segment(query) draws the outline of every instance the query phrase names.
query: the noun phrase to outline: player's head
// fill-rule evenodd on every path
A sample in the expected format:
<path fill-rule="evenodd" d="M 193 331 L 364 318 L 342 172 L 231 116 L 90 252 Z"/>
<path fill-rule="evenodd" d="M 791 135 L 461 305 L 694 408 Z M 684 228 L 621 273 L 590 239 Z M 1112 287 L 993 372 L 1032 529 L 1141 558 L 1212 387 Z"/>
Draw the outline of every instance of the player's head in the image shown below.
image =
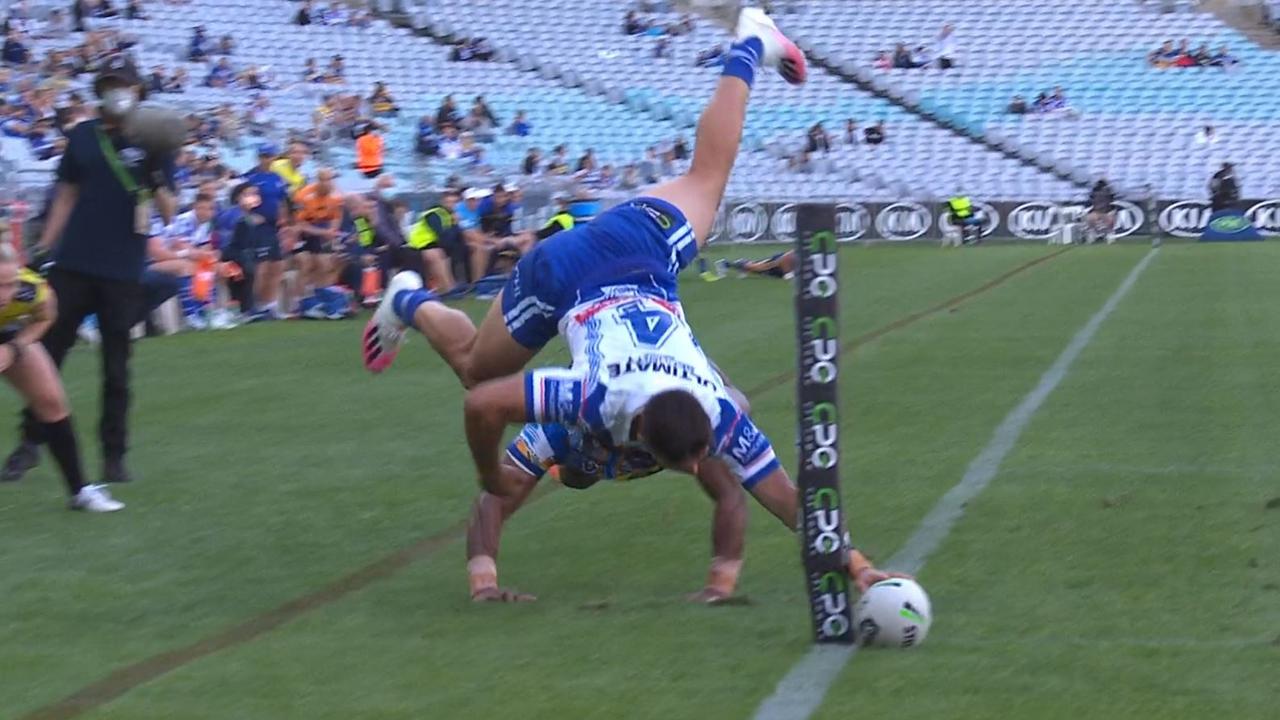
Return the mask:
<path fill-rule="evenodd" d="M 0 307 L 7 305 L 11 300 L 17 289 L 18 284 L 19 266 L 16 251 L 8 240 L 8 233 L 0 230 Z"/>
<path fill-rule="evenodd" d="M 710 420 L 698 400 L 691 394 L 682 390 L 667 390 L 651 397 L 640 414 L 641 424 L 640 433 L 646 445 L 664 467 L 693 474 L 696 470 L 698 462 L 706 456 L 712 445 L 712 430 Z"/>

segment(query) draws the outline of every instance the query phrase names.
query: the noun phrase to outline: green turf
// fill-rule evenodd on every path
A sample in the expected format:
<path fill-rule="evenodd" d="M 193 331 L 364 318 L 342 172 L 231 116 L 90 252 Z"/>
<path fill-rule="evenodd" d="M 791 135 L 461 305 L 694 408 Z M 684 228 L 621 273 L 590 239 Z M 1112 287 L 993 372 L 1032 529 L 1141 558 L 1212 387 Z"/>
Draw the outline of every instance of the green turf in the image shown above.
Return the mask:
<path fill-rule="evenodd" d="M 1001 472 L 922 573 L 939 618 L 927 644 L 915 652 L 863 652 L 843 671 L 821 717 L 1205 717 L 1228 707 L 1234 717 L 1270 717 L 1280 697 L 1275 669 L 1280 663 L 1280 511 L 1265 504 L 1279 493 L 1275 364 L 1280 351 L 1275 245 L 1166 247 L 1035 419 Z M 407 347 L 394 369 L 375 379 L 360 371 L 353 323 L 288 323 L 148 341 L 137 345 L 134 465 L 143 478 L 118 493 L 131 507 L 114 517 L 65 513 L 49 466 L 0 493 L 0 716 L 20 718 L 128 664 L 209 637 L 458 523 L 476 491 L 458 423 L 462 391 L 420 340 Z M 708 550 L 709 505 L 687 478 L 664 475 L 625 486 L 554 492 L 520 512 L 507 533 L 501 563 L 503 580 L 541 596 L 532 607 L 474 607 L 467 601 L 461 542 L 444 542 L 399 573 L 251 641 L 193 662 L 84 715 L 91 718 L 451 718 L 482 712 L 500 718 L 745 718 L 809 645 L 796 542 L 765 514 L 754 511 L 742 588 L 751 606 L 709 609 L 682 602 L 702 581 Z M 895 331 L 844 356 L 846 480 L 858 543 L 880 557 L 891 555 L 1082 325 L 1141 257 L 1146 247 L 1074 249 L 958 306 Z M 955 297 L 1053 250 L 1012 245 L 954 252 L 922 247 L 855 249 L 843 254 L 842 334 L 849 339 Z M 703 282 L 689 276 L 682 287 L 686 308 L 704 346 L 739 387 L 753 389 L 795 366 L 790 287 L 776 280 Z M 754 414 L 791 467 L 795 387 L 789 381 L 753 395 Z M 96 358 L 77 350 L 67 371 L 81 433 L 95 469 Z M 564 348 L 552 347 L 542 361 L 564 362 Z M 17 407 L 6 390 L 0 410 Z"/>

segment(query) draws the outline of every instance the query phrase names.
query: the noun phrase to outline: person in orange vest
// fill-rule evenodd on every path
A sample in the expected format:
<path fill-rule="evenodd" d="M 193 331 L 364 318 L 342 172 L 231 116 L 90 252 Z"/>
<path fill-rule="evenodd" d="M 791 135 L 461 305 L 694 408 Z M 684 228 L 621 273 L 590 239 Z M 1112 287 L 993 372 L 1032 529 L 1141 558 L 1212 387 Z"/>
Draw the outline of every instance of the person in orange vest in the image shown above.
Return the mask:
<path fill-rule="evenodd" d="M 367 178 L 376 178 L 382 173 L 384 160 L 384 142 L 379 132 L 379 126 L 375 123 L 369 121 L 365 126 L 356 141 L 356 168 Z"/>

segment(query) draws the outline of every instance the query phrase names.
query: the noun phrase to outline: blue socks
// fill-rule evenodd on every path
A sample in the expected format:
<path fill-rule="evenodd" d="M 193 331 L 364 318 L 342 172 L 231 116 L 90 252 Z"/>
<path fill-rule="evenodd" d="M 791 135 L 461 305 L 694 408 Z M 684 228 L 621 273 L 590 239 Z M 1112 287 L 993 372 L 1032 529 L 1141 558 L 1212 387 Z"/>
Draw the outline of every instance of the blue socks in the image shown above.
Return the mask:
<path fill-rule="evenodd" d="M 392 300 L 392 307 L 396 314 L 404 324 L 410 327 L 414 326 L 414 316 L 418 307 L 425 303 L 437 300 L 435 293 L 422 289 L 413 290 L 399 290 Z"/>
<path fill-rule="evenodd" d="M 763 55 L 763 43 L 758 37 L 749 37 L 731 45 L 725 60 L 722 75 L 735 77 L 744 81 L 750 88 L 753 84 L 755 70 Z"/>

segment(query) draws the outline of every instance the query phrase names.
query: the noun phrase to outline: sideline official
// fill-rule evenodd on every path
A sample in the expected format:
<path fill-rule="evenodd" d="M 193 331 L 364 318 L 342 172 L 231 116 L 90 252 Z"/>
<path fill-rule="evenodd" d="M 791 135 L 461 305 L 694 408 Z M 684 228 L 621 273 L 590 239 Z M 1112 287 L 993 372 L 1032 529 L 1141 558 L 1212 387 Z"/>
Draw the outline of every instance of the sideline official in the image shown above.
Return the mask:
<path fill-rule="evenodd" d="M 86 316 L 96 313 L 100 327 L 103 388 L 100 429 L 104 482 L 128 482 L 131 478 L 124 461 L 127 448 L 127 416 L 130 398 L 129 378 L 130 334 L 144 301 L 142 278 L 146 260 L 147 238 L 153 210 L 169 223 L 175 208 L 173 153 L 153 155 L 124 137 L 123 121 L 144 97 L 145 90 L 135 68 L 123 56 L 109 60 L 94 79 L 93 89 L 100 101 L 99 118 L 80 122 L 68 133 L 66 149 L 58 167 L 56 191 L 36 253 L 50 253 L 54 264 L 48 279 L 60 303 L 56 321 L 41 341 L 59 368 L 75 341 L 77 330 Z M 37 464 L 40 426 L 28 408 L 23 411 L 22 441 L 3 467 L 4 480 L 16 480 Z"/>

